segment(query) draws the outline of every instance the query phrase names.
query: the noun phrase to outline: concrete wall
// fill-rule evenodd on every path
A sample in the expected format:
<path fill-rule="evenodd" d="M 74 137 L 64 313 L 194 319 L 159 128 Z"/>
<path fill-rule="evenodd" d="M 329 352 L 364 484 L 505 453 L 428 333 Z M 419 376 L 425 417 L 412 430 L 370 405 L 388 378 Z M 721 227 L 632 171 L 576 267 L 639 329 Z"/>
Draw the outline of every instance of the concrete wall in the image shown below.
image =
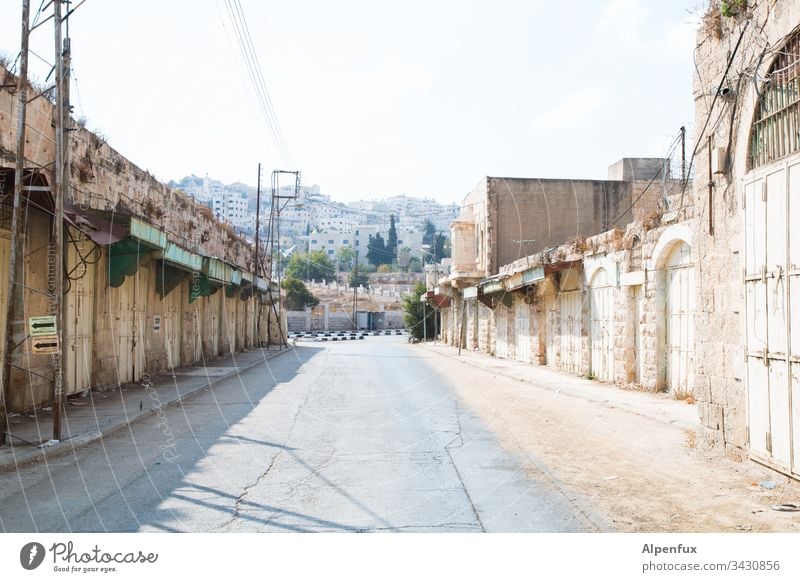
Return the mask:
<path fill-rule="evenodd" d="M 630 214 L 627 210 L 631 201 L 631 192 L 629 183 L 609 181 L 488 178 L 489 215 L 494 217 L 490 227 L 492 231 L 490 235 L 492 252 L 489 263 L 490 275 L 498 272 L 500 266 L 508 264 L 518 259 L 577 238 L 586 237 L 600 233 L 617 224 L 623 225 L 630 221 Z"/>

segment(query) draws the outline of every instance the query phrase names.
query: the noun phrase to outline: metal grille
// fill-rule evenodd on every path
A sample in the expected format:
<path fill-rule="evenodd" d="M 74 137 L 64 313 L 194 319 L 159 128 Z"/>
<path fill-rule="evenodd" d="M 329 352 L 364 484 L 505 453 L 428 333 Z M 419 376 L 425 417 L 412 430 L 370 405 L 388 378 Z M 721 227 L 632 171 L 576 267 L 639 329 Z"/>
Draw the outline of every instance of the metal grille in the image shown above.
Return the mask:
<path fill-rule="evenodd" d="M 761 93 L 751 134 L 750 151 L 750 169 L 764 165 L 800 150 L 800 35 L 795 35 L 785 45 L 772 65 Z"/>

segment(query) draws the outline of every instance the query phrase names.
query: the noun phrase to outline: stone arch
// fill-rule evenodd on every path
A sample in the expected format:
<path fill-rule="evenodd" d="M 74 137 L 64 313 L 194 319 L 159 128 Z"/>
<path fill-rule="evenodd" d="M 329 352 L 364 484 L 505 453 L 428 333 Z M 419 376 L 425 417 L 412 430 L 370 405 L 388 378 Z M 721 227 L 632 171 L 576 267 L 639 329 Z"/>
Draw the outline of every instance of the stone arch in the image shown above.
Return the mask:
<path fill-rule="evenodd" d="M 656 377 L 656 389 L 660 391 L 673 389 L 668 377 L 674 370 L 675 362 L 670 366 L 669 360 L 675 351 L 675 346 L 669 344 L 671 329 L 668 320 L 674 315 L 673 320 L 678 320 L 676 303 L 670 303 L 670 286 L 676 284 L 673 280 L 675 267 L 682 266 L 693 273 L 683 273 L 685 280 L 688 305 L 695 305 L 696 291 L 694 280 L 695 248 L 693 244 L 693 232 L 684 224 L 676 224 L 669 227 L 662 233 L 657 242 L 648 265 L 648 269 L 654 282 L 656 323 L 655 329 Z M 694 350 L 693 337 L 691 337 L 692 346 L 684 346 L 684 356 L 690 357 Z M 688 314 L 689 321 L 681 321 L 693 328 L 693 314 Z M 676 263 L 675 253 L 681 253 L 681 265 Z M 681 389 L 690 392 L 691 387 Z"/>
<path fill-rule="evenodd" d="M 648 264 L 648 270 L 654 271 L 664 269 L 668 257 L 676 244 L 685 243 L 692 249 L 694 254 L 693 234 L 692 230 L 687 226 L 683 224 L 674 224 L 665 229 L 659 238 L 653 251 L 652 256 Z"/>

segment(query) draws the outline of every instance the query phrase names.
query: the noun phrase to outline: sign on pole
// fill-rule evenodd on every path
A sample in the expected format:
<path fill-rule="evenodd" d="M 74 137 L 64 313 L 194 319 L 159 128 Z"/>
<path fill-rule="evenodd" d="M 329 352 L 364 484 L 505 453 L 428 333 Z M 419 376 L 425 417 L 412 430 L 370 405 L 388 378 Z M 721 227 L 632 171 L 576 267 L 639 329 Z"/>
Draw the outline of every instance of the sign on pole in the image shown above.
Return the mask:
<path fill-rule="evenodd" d="M 32 337 L 49 336 L 57 334 L 56 320 L 56 315 L 49 315 L 45 316 L 29 317 L 29 335 Z"/>

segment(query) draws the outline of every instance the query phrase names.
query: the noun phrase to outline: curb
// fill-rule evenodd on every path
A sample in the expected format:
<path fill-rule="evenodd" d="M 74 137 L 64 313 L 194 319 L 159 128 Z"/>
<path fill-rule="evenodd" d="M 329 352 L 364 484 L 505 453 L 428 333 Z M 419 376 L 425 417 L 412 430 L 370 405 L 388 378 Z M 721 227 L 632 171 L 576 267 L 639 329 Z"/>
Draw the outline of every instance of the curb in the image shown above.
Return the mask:
<path fill-rule="evenodd" d="M 8 472 L 43 459 L 54 458 L 102 439 L 143 419 L 156 414 L 158 409 L 150 408 L 133 413 L 119 423 L 104 426 L 102 430 L 96 430 L 85 433 L 80 433 L 60 442 L 59 444 L 47 447 L 38 446 L 33 450 L 28 450 L 23 454 L 24 458 L 17 458 L 8 462 L 0 461 L 0 473 Z M 189 390 L 183 394 L 178 394 L 176 398 L 162 403 L 161 409 L 173 406 L 207 388 L 212 388 L 218 384 L 234 376 L 245 372 L 258 365 L 294 350 L 291 345 L 286 349 L 276 352 L 270 352 L 263 358 L 234 370 Z"/>
<path fill-rule="evenodd" d="M 547 391 L 574 398 L 578 398 L 614 409 L 622 410 L 628 413 L 638 415 L 668 425 L 682 429 L 695 429 L 699 427 L 699 418 L 687 426 L 683 420 L 667 420 L 649 412 L 637 409 L 633 406 L 619 403 L 609 403 L 608 400 L 597 399 L 588 394 L 575 394 L 570 391 L 557 390 L 547 385 L 538 383 L 532 380 L 501 369 L 496 369 L 468 359 L 461 358 L 457 353 L 453 354 L 429 348 L 433 352 L 466 364 L 489 373 L 494 374 Z M 608 389 L 623 390 L 616 385 L 608 384 Z M 654 395 L 657 393 L 648 393 Z"/>

